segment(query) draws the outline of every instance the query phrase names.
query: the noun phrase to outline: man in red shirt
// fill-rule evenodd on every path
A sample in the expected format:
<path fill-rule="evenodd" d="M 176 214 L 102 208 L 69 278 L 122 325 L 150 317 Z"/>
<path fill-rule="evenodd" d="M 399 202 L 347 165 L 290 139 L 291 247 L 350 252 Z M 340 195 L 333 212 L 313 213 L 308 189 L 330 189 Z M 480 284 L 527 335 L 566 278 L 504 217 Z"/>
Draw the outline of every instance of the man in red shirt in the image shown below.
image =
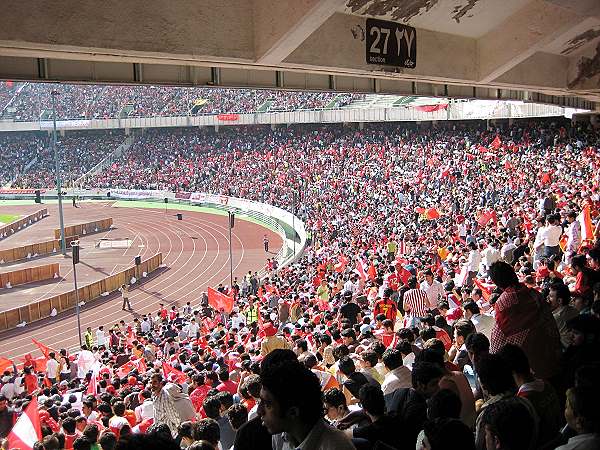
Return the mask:
<path fill-rule="evenodd" d="M 168 312 L 164 305 L 163 303 L 159 304 L 159 314 L 162 320 L 164 320 L 167 318 L 168 314 Z"/>
<path fill-rule="evenodd" d="M 397 292 L 399 289 L 400 284 L 400 280 L 398 275 L 395 270 L 395 268 L 392 264 L 389 268 L 390 273 L 387 278 L 387 282 L 388 286 L 393 292 Z"/>
<path fill-rule="evenodd" d="M 202 407 L 203 402 L 211 388 L 205 384 L 205 379 L 204 374 L 200 373 L 195 375 L 191 378 L 194 384 L 194 389 L 190 395 L 190 399 L 197 413 Z"/>
<path fill-rule="evenodd" d="M 221 383 L 215 388 L 220 391 L 225 391 L 230 393 L 233 395 L 237 394 L 238 385 L 229 379 L 229 372 L 226 368 L 219 370 L 218 376 Z"/>
<path fill-rule="evenodd" d="M 32 367 L 24 367 L 24 382 L 26 391 L 29 396 L 38 389 L 38 380 L 36 375 L 32 373 Z"/>
<path fill-rule="evenodd" d="M 389 288 L 384 291 L 384 295 L 382 299 L 377 300 L 374 306 L 374 317 L 380 314 L 384 314 L 388 320 L 389 318 L 394 324 L 396 319 L 397 313 L 397 306 L 395 302 L 390 298 L 390 290 Z"/>

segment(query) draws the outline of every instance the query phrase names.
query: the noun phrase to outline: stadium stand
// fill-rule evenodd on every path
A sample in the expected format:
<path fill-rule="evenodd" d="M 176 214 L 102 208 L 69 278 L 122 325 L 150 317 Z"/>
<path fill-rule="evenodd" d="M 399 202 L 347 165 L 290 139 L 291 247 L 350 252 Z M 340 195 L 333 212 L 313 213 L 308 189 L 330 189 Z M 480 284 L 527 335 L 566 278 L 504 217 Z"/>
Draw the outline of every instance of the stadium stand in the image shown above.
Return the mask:
<path fill-rule="evenodd" d="M 328 108 L 340 108 L 365 97 L 361 94 L 340 94 L 325 92 L 282 91 L 212 88 L 194 88 L 159 86 L 133 86 L 129 85 L 115 86 L 41 83 L 12 83 L 0 82 L 0 119 L 19 121 L 51 120 L 52 109 L 50 92 L 57 91 L 57 119 L 78 119 L 171 116 L 180 116 L 204 114 L 264 112 L 273 111 L 314 110 Z"/>

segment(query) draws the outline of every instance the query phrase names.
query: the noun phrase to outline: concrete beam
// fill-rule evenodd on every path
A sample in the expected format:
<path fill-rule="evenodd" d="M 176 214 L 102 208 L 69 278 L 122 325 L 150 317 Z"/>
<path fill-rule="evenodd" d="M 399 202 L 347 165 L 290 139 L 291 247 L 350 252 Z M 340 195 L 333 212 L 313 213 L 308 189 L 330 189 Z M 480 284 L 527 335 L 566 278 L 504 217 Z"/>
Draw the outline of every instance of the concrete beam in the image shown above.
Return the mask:
<path fill-rule="evenodd" d="M 375 76 L 381 74 L 401 79 L 443 82 L 454 82 L 467 83 L 475 81 L 476 71 L 475 59 L 476 43 L 474 39 L 425 30 L 417 30 L 417 60 L 415 69 L 406 69 L 366 64 L 364 35 L 365 19 L 342 13 L 336 13 L 312 34 L 280 64 L 285 67 L 300 69 L 313 69 L 327 67 L 340 71 Z"/>
<path fill-rule="evenodd" d="M 569 58 L 564 56 L 538 52 L 528 58 L 494 80 L 494 84 L 513 86 L 521 85 L 529 90 L 543 90 L 554 89 L 557 91 L 566 90 L 567 84 L 567 74 L 569 66 Z M 540 67 L 552 68 L 552 70 L 539 70 Z"/>
<path fill-rule="evenodd" d="M 171 58 L 175 55 L 189 59 L 210 57 L 250 62 L 254 60 L 253 35 L 252 21 L 247 19 L 253 14 L 247 0 L 178 0 L 167 5 L 162 0 L 129 0 L 125 1 L 65 0 L 58 2 L 50 2 L 43 0 L 28 0 L 22 2 L 10 1 L 3 5 L 3 10 L 0 16 L 0 44 L 6 48 L 44 50 L 60 50 L 92 55 L 96 53 L 120 56 L 125 56 L 138 53 L 159 58 Z"/>
<path fill-rule="evenodd" d="M 586 17 L 593 17 L 600 18 L 600 3 L 596 0 L 545 0 L 547 3 L 556 5 L 573 12 L 581 16 Z"/>
<path fill-rule="evenodd" d="M 345 5 L 345 0 L 254 0 L 254 41 L 256 62 L 260 64 L 275 64 L 281 62 L 330 17 L 339 9 Z"/>
<path fill-rule="evenodd" d="M 477 42 L 477 53 L 479 69 L 479 82 L 484 83 L 489 83 L 529 58 L 588 18 L 549 2 L 542 0 L 534 0 L 483 36 Z"/>

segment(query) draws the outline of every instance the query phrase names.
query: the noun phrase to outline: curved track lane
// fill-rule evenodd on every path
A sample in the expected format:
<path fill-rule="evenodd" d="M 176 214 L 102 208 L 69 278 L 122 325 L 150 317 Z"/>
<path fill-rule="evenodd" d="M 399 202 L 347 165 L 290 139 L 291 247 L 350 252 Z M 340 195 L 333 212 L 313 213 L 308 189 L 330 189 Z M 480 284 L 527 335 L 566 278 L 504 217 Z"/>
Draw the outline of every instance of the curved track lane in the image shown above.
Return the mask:
<path fill-rule="evenodd" d="M 83 307 L 80 314 L 82 331 L 89 325 L 94 330 L 101 325 L 110 326 L 122 319 L 129 321 L 142 314 L 156 313 L 159 303 L 181 306 L 190 300 L 193 306 L 198 305 L 201 293 L 209 286 L 215 286 L 220 283 L 229 284 L 229 262 L 227 217 L 184 210 L 184 221 L 176 220 L 173 215 L 177 210 L 169 210 L 169 216 L 156 209 L 134 208 L 103 208 L 99 205 L 85 205 L 86 215 L 95 213 L 96 219 L 112 215 L 116 229 L 109 234 L 116 237 L 133 236 L 134 244 L 124 251 L 122 261 L 118 263 L 119 269 L 129 264 L 138 253 L 144 259 L 162 251 L 165 267 L 130 290 L 130 300 L 134 309 L 132 313 L 121 310 L 121 297 L 115 294 L 92 302 Z M 78 349 L 77 323 L 74 311 L 63 315 L 31 324 L 22 329 L 16 329 L 0 334 L 0 355 L 13 359 L 35 350 L 30 338 L 34 338 L 54 349 L 66 348 L 71 350 Z M 241 277 L 250 270 L 254 271 L 263 267 L 266 256 L 262 244 L 262 235 L 267 233 L 273 246 L 281 247 L 281 237 L 255 224 L 238 220 L 233 231 L 232 238 L 234 276 Z M 82 244 L 90 247 L 97 235 L 85 238 Z M 103 250 L 93 250 L 95 255 Z"/>

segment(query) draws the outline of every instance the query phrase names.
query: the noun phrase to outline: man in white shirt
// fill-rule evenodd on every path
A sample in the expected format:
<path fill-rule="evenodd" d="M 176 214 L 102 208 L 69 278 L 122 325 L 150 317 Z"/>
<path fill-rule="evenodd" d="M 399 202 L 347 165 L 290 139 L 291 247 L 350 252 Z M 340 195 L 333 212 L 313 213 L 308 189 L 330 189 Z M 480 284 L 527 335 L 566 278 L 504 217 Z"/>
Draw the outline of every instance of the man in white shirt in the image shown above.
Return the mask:
<path fill-rule="evenodd" d="M 239 332 L 241 330 L 245 327 L 246 323 L 246 320 L 244 316 L 245 315 L 240 314 L 234 309 L 230 317 L 232 326 L 232 328 L 236 328 Z"/>
<path fill-rule="evenodd" d="M 496 242 L 493 240 L 488 243 L 487 247 L 481 252 L 483 264 L 487 271 L 491 265 L 495 262 L 499 260 L 501 255 L 499 249 L 498 251 Z"/>
<path fill-rule="evenodd" d="M 107 346 L 107 337 L 105 332 L 104 331 L 104 326 L 100 326 L 96 332 L 96 339 L 98 347 L 103 346 Z"/>
<path fill-rule="evenodd" d="M 412 387 L 412 377 L 411 370 L 407 367 L 403 365 L 402 353 L 396 349 L 388 349 L 383 354 L 382 358 L 385 368 L 389 371 L 385 374 L 383 383 L 380 385 L 384 395 L 388 395 L 398 389 L 403 388 L 408 388 Z"/>
<path fill-rule="evenodd" d="M 473 280 L 478 272 L 481 261 L 481 255 L 479 251 L 476 243 L 471 242 L 469 245 L 470 250 L 466 264 L 466 271 L 467 275 L 464 283 L 463 284 L 470 287 L 473 285 Z"/>
<path fill-rule="evenodd" d="M 196 322 L 194 318 L 192 318 L 190 322 L 185 328 L 185 329 L 188 339 L 196 339 L 198 333 L 200 328 L 198 324 Z"/>
<path fill-rule="evenodd" d="M 49 358 L 46 365 L 46 375 L 49 380 L 51 384 L 55 384 L 57 382 L 59 371 L 60 363 L 56 360 L 56 356 L 54 352 L 49 352 Z"/>
<path fill-rule="evenodd" d="M 139 398 L 143 403 L 135 408 L 134 412 L 135 412 L 136 419 L 139 423 L 144 420 L 153 418 L 153 400 L 152 402 L 151 394 L 147 389 L 139 393 Z"/>
<path fill-rule="evenodd" d="M 142 322 L 141 320 L 140 328 L 142 333 L 146 334 L 150 332 L 152 327 L 152 324 L 150 318 L 146 316 L 144 316 Z"/>
<path fill-rule="evenodd" d="M 567 214 L 567 220 L 569 224 L 566 233 L 568 239 L 567 242 L 565 252 L 565 263 L 570 264 L 571 257 L 577 253 L 581 243 L 581 225 L 577 219 L 577 215 L 573 210 Z"/>
<path fill-rule="evenodd" d="M 500 252 L 501 254 L 501 259 L 506 262 L 510 264 L 512 264 L 514 257 L 514 251 L 517 247 L 517 243 L 518 239 L 514 241 L 513 241 L 509 238 L 506 242 L 502 247 Z"/>
<path fill-rule="evenodd" d="M 1 379 L 3 384 L 0 390 L 0 395 L 4 395 L 9 401 L 13 399 L 17 395 L 16 388 L 15 380 L 14 380 L 9 376 L 5 376 Z"/>
<path fill-rule="evenodd" d="M 536 243 L 539 245 L 543 245 L 543 251 L 542 256 L 548 258 L 553 256 L 557 256 L 560 252 L 559 242 L 562 235 L 562 227 L 558 223 L 559 218 L 555 215 L 551 215 L 547 217 L 547 225 L 541 228 L 538 233 L 539 242 L 536 235 Z"/>
<path fill-rule="evenodd" d="M 472 322 L 475 327 L 476 332 L 484 334 L 488 339 L 491 339 L 491 332 L 493 327 L 495 323 L 495 319 L 491 316 L 483 314 L 481 314 L 479 307 L 474 301 L 468 301 L 463 304 L 464 317 Z"/>
<path fill-rule="evenodd" d="M 428 298 L 430 309 L 436 309 L 439 301 L 443 299 L 445 292 L 442 283 L 434 279 L 433 274 L 431 270 L 424 271 L 425 280 L 420 283 L 420 289 L 426 292 Z"/>

